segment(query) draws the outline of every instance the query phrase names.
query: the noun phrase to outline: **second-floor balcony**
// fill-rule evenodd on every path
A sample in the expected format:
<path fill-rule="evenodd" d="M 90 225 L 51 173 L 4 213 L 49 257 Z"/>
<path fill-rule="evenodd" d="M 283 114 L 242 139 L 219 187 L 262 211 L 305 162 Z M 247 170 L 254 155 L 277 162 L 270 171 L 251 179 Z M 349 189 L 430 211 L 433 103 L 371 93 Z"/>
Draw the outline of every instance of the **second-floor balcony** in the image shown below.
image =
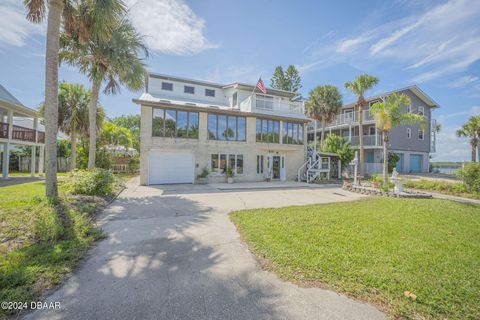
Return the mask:
<path fill-rule="evenodd" d="M 16 140 L 29 142 L 33 142 L 44 143 L 45 139 L 45 133 L 41 131 L 37 131 L 33 129 L 28 128 L 16 125 L 13 125 L 12 130 L 11 140 Z M 0 122 L 0 139 L 8 139 L 9 129 L 9 123 Z"/>
<path fill-rule="evenodd" d="M 265 113 L 270 114 L 281 115 L 304 116 L 304 106 L 303 102 L 293 101 L 286 101 L 279 98 L 269 96 L 257 95 L 251 95 L 250 97 L 243 101 L 240 105 L 241 110 L 250 112 Z"/>
<path fill-rule="evenodd" d="M 336 115 L 334 119 L 325 126 L 328 128 L 340 126 L 344 126 L 355 125 L 359 123 L 359 112 L 355 112 L 351 111 L 352 112 L 346 112 Z M 369 110 L 363 110 L 363 123 L 374 123 L 374 116 L 370 115 Z M 312 122 L 309 126 L 308 130 L 313 130 L 316 123 Z M 321 130 L 321 122 L 317 121 L 317 130 Z"/>
<path fill-rule="evenodd" d="M 383 146 L 383 140 L 381 135 L 377 134 L 378 135 L 364 135 L 363 138 L 363 145 L 368 147 L 373 146 Z M 351 137 L 350 141 L 351 145 L 355 147 L 359 145 L 359 136 L 351 136 Z"/>

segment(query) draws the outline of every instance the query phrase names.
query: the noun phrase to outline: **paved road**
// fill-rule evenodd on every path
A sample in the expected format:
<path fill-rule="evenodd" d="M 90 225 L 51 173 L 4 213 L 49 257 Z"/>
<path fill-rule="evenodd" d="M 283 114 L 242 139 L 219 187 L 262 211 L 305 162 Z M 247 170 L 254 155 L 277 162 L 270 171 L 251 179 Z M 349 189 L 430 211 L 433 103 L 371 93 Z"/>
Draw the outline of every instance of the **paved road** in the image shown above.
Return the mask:
<path fill-rule="evenodd" d="M 62 307 L 60 311 L 36 312 L 27 315 L 27 319 L 369 319 L 384 319 L 384 315 L 372 306 L 355 301 L 330 291 L 314 288 L 300 288 L 293 284 L 281 281 L 273 274 L 262 270 L 239 237 L 227 214 L 232 210 L 257 207 L 278 207 L 287 205 L 352 200 L 361 196 L 335 188 L 292 190 L 245 190 L 232 192 L 220 191 L 207 186 L 141 187 L 132 185 L 103 213 L 100 223 L 109 234 L 108 238 L 91 250 L 87 259 L 67 282 L 46 301 L 60 301 Z"/>

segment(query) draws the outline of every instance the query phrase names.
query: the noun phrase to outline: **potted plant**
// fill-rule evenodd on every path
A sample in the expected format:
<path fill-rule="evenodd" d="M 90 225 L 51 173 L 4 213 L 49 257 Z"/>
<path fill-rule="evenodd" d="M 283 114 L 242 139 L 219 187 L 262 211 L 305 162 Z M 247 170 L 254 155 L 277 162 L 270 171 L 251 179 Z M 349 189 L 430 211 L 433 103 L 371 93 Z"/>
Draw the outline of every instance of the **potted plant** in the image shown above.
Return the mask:
<path fill-rule="evenodd" d="M 234 170 L 231 168 L 227 168 L 229 169 L 225 170 L 225 173 L 227 177 L 227 183 L 232 184 L 234 181 Z"/>
<path fill-rule="evenodd" d="M 197 175 L 197 183 L 200 184 L 207 184 L 208 182 L 208 180 L 209 170 L 205 167 L 199 175 Z"/>

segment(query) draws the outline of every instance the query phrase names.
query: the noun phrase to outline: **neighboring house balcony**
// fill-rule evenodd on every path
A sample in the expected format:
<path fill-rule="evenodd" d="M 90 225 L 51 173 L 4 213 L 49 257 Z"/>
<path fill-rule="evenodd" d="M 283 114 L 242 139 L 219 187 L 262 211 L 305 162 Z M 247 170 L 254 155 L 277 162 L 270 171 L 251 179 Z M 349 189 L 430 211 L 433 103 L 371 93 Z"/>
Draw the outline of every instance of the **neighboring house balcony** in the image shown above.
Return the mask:
<path fill-rule="evenodd" d="M 336 115 L 333 121 L 327 123 L 325 128 L 328 129 L 345 126 L 351 126 L 358 125 L 359 118 L 358 116 L 359 112 L 355 112 L 351 111 Z M 375 122 L 374 117 L 370 115 L 369 110 L 363 110 L 363 124 L 370 124 Z M 314 130 L 315 126 L 315 122 L 313 121 L 309 124 L 308 131 Z M 317 131 L 321 129 L 321 122 L 316 120 L 316 125 Z"/>
<path fill-rule="evenodd" d="M 240 111 L 259 113 L 287 116 L 298 117 L 304 117 L 305 110 L 304 107 L 304 103 L 300 101 L 286 101 L 280 98 L 271 96 L 261 95 L 251 95 L 246 99 L 240 103 Z"/>
<path fill-rule="evenodd" d="M 45 141 L 45 134 L 44 132 L 16 125 L 12 125 L 12 131 L 11 142 L 14 143 L 15 141 L 20 142 L 29 142 L 43 144 Z M 10 124 L 4 122 L 0 122 L 0 139 L 7 139 L 8 141 L 9 135 L 8 137 L 9 128 Z"/>

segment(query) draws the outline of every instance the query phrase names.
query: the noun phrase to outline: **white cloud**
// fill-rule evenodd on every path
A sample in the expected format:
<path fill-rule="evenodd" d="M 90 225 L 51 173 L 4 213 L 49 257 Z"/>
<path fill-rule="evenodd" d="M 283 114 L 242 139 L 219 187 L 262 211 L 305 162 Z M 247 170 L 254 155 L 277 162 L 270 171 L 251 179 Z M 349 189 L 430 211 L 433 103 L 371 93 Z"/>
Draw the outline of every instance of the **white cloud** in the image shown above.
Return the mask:
<path fill-rule="evenodd" d="M 434 155 L 435 161 L 466 161 L 470 160 L 471 154 L 471 148 L 467 138 L 460 138 L 456 136 L 456 130 L 460 127 L 448 126 L 443 126 L 441 131 L 437 134 L 436 151 Z"/>
<path fill-rule="evenodd" d="M 364 34 L 359 36 L 359 37 L 348 39 L 343 40 L 338 43 L 336 50 L 336 52 L 341 53 L 345 53 L 350 52 L 356 49 L 360 45 L 370 40 L 372 36 L 369 32 Z"/>
<path fill-rule="evenodd" d="M 146 36 L 146 42 L 150 49 L 173 55 L 192 55 L 208 49 L 220 47 L 218 45 L 210 42 L 204 35 L 205 21 L 196 15 L 188 5 L 182 0 L 126 0 L 129 7 L 129 13 L 133 23 L 137 30 L 142 34 Z"/>
<path fill-rule="evenodd" d="M 474 106 L 470 108 L 470 110 L 458 112 L 443 114 L 437 117 L 437 121 L 441 123 L 442 123 L 449 119 L 458 117 L 463 116 L 470 116 L 479 115 L 480 113 L 480 106 Z"/>
<path fill-rule="evenodd" d="M 464 87 L 465 86 L 472 83 L 477 82 L 478 79 L 479 81 L 479 77 L 473 76 L 464 76 L 457 79 L 448 85 L 449 87 L 456 88 Z"/>
<path fill-rule="evenodd" d="M 25 8 L 22 6 L 20 1 L 4 1 L 0 6 L 0 46 L 12 46 L 21 47 L 25 45 L 27 39 L 35 35 L 45 33 L 45 24 L 34 24 L 27 21 L 26 16 Z"/>

